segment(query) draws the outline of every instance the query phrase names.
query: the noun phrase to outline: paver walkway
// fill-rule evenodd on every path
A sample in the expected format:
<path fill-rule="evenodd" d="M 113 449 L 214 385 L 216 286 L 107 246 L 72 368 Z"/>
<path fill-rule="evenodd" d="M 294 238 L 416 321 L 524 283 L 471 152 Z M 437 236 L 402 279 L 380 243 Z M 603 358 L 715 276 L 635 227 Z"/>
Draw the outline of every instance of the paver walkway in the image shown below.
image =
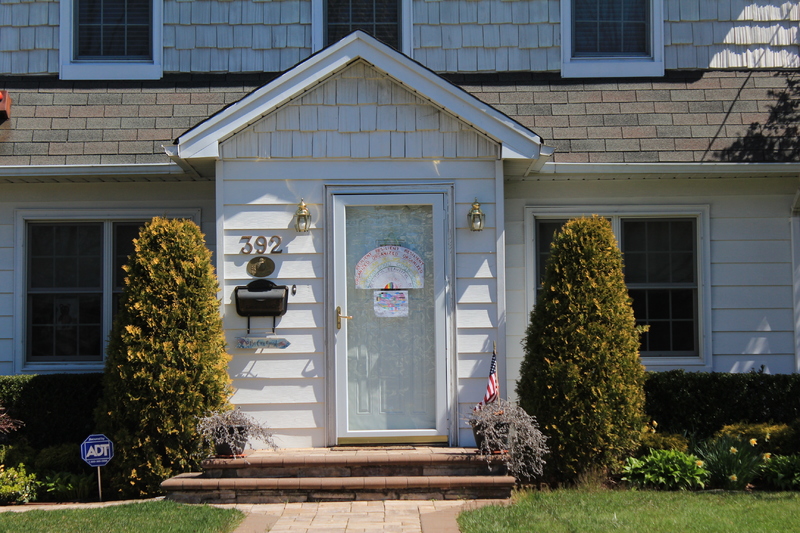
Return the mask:
<path fill-rule="evenodd" d="M 473 508 L 488 504 L 504 504 L 508 500 L 485 500 L 409 501 L 388 500 L 380 501 L 283 503 L 279 504 L 223 504 L 218 507 L 239 509 L 248 515 L 234 533 L 331 533 L 459 533 L 455 518 L 464 508 Z M 31 510 L 52 510 L 74 508 L 88 508 L 132 503 L 145 500 L 93 503 L 2 506 L 0 512 L 19 512 Z"/>
<path fill-rule="evenodd" d="M 463 501 L 388 501 L 337 502 L 234 505 L 220 505 L 220 507 L 234 507 L 248 514 L 248 518 L 234 533 L 288 533 L 446 533 L 458 533 L 455 517 L 467 502 Z"/>

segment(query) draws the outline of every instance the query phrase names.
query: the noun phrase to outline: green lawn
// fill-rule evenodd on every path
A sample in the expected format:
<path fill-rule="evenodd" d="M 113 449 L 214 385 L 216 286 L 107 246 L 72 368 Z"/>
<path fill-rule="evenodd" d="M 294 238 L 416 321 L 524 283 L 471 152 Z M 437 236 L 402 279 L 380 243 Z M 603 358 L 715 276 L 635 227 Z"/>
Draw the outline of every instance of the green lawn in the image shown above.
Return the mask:
<path fill-rule="evenodd" d="M 208 506 L 192 505 L 183 505 L 167 501 L 153 501 L 90 509 L 52 510 L 36 510 L 17 513 L 13 512 L 0 513 L 0 533 L 7 533 L 228 533 L 234 530 L 244 517 L 244 513 L 231 509 L 221 509 Z"/>
<path fill-rule="evenodd" d="M 457 520 L 463 533 L 514 532 L 535 533 L 539 532 L 554 533 L 566 532 L 575 533 L 630 532 L 641 533 L 684 533 L 701 532 L 706 533 L 739 531 L 773 533 L 800 532 L 800 493 L 786 492 L 727 493 L 723 492 L 664 492 L 608 490 L 585 491 L 577 490 L 560 490 L 551 492 L 538 492 L 522 493 L 512 506 L 505 507 L 491 506 L 462 513 Z"/>

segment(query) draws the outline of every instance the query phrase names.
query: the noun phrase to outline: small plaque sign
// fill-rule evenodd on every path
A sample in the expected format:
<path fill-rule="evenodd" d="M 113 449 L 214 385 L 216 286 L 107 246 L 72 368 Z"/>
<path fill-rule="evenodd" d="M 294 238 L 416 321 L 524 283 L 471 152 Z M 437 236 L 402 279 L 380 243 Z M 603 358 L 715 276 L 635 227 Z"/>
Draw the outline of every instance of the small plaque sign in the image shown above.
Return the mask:
<path fill-rule="evenodd" d="M 275 269 L 275 262 L 269 257 L 260 256 L 252 259 L 248 262 L 246 269 L 251 276 L 258 277 L 265 277 L 273 273 Z"/>
<path fill-rule="evenodd" d="M 242 349 L 254 349 L 263 348 L 284 349 L 291 344 L 287 339 L 283 338 L 246 337 L 237 337 L 237 348 Z"/>

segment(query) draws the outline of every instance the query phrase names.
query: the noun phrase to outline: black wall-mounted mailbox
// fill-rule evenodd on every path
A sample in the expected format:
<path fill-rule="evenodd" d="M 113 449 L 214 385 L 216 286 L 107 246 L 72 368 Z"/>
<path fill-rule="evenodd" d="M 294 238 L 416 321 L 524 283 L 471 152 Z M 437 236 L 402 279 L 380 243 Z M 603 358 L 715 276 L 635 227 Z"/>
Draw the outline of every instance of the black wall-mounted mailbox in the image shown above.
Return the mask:
<path fill-rule="evenodd" d="M 272 280 L 261 279 L 250 282 L 247 286 L 237 286 L 234 291 L 237 314 L 248 317 L 254 316 L 259 317 L 270 316 L 275 317 L 284 315 L 287 310 L 289 287 L 276 285 Z"/>

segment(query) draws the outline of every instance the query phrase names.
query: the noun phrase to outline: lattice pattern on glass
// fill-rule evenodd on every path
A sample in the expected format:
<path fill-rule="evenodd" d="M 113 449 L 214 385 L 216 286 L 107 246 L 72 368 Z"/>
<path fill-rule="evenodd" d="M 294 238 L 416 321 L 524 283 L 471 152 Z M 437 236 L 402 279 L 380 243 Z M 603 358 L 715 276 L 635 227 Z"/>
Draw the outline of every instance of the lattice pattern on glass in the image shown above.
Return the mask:
<path fill-rule="evenodd" d="M 697 331 L 696 232 L 694 219 L 680 219 L 660 220 L 622 220 L 622 246 L 625 262 L 625 277 L 633 303 L 637 324 L 649 326 L 649 331 L 642 336 L 641 353 L 648 356 L 667 355 L 698 355 Z"/>
<path fill-rule="evenodd" d="M 102 359 L 102 242 L 103 228 L 102 223 L 59 223 L 55 224 L 30 224 L 28 228 L 28 295 L 27 302 L 28 354 L 29 360 L 76 359 L 83 360 Z"/>
<path fill-rule="evenodd" d="M 610 56 L 650 56 L 650 0 L 572 0 L 572 31 L 573 39 L 572 48 L 574 57 Z"/>
<path fill-rule="evenodd" d="M 75 59 L 103 59 L 114 58 L 147 60 L 152 58 L 151 29 L 151 0 L 76 0 L 75 19 Z"/>
<path fill-rule="evenodd" d="M 400 43 L 399 33 L 400 11 L 400 5 L 399 0 L 327 0 L 327 44 L 332 44 L 353 31 L 361 30 L 373 36 L 394 48 L 399 49 Z"/>

